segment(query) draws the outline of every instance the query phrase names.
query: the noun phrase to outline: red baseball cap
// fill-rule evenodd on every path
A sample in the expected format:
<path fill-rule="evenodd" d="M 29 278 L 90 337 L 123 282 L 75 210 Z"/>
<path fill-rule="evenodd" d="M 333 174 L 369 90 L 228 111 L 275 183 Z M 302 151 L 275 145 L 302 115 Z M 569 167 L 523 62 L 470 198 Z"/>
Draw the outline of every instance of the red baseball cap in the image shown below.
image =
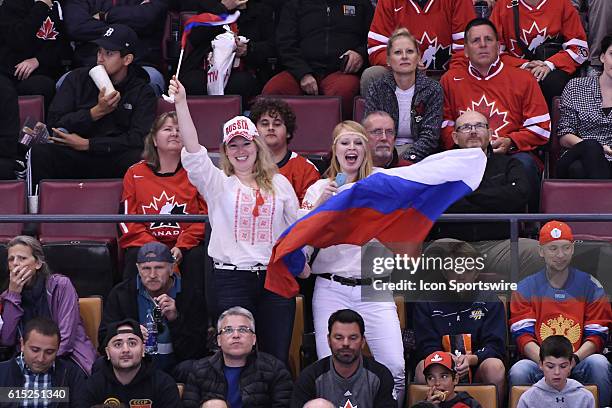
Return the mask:
<path fill-rule="evenodd" d="M 426 371 L 428 367 L 433 365 L 438 364 L 443 366 L 452 372 L 455 372 L 455 364 L 453 359 L 450 353 L 442 351 L 436 351 L 427 356 L 424 362 L 424 371 Z"/>
<path fill-rule="evenodd" d="M 554 220 L 550 221 L 543 226 L 540 231 L 539 240 L 540 246 L 556 240 L 564 240 L 573 241 L 573 234 L 571 229 L 566 223 Z"/>

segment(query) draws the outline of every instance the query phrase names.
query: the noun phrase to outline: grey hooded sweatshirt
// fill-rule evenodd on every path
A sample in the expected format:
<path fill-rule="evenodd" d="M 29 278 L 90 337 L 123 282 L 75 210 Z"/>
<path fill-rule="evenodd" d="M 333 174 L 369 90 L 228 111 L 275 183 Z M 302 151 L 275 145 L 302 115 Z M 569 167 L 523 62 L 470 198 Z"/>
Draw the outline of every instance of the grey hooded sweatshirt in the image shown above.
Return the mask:
<path fill-rule="evenodd" d="M 560 391 L 547 384 L 543 377 L 521 396 L 517 408 L 539 408 L 543 407 L 552 408 L 595 408 L 596 406 L 593 394 L 583 387 L 581 383 L 575 380 L 568 378 L 565 387 Z"/>

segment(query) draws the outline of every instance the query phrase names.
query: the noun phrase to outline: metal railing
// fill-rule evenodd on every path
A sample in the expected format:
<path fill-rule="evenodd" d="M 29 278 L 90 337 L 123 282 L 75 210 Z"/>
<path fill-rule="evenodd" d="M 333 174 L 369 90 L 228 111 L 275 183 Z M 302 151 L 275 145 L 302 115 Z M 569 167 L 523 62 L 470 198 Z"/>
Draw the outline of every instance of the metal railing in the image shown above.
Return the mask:
<path fill-rule="evenodd" d="M 518 281 L 519 273 L 518 242 L 520 222 L 544 222 L 554 220 L 573 222 L 612 222 L 612 214 L 546 214 L 536 213 L 532 214 L 516 213 L 514 214 L 444 214 L 436 221 L 443 222 L 504 222 L 509 223 L 511 251 L 511 278 L 514 282 Z M 115 214 L 22 214 L 20 215 L 0 215 L 0 223 L 109 223 L 132 222 L 157 222 L 161 221 L 184 222 L 208 222 L 208 215 L 137 215 Z"/>

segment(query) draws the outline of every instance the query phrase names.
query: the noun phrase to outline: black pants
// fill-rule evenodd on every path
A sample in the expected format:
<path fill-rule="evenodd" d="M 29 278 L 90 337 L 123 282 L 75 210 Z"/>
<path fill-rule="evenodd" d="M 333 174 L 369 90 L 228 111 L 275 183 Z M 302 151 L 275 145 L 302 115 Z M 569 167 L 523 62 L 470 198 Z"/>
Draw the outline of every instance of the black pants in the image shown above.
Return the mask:
<path fill-rule="evenodd" d="M 46 111 L 52 100 L 55 94 L 55 81 L 50 77 L 42 75 L 32 75 L 28 78 L 21 81 L 17 80 L 16 77 L 8 78 L 10 77 L 4 77 L 9 81 L 20 96 L 25 95 L 41 95 L 44 97 L 45 111 Z M 4 81 L 2 85 L 6 85 Z"/>
<path fill-rule="evenodd" d="M 12 80 L 4 76 L 0 75 L 0 180 L 8 180 L 15 179 L 15 159 L 17 156 L 17 140 L 20 128 L 19 117 L 18 97 L 17 91 L 13 84 Z"/>
<path fill-rule="evenodd" d="M 249 98 L 258 95 L 261 91 L 263 86 L 259 82 L 258 78 L 249 71 L 232 71 L 224 91 L 224 95 L 240 95 L 244 98 Z M 206 80 L 205 71 L 199 69 L 181 73 L 181 81 L 189 95 L 207 95 Z"/>
<path fill-rule="evenodd" d="M 141 159 L 142 151 L 138 149 L 133 149 L 107 154 L 93 154 L 89 152 L 77 151 L 71 148 L 50 143 L 48 144 L 37 144 L 32 147 L 31 154 L 31 163 L 32 185 L 36 186 L 42 179 L 87 179 L 110 178 L 122 178 L 129 167 Z"/>
<path fill-rule="evenodd" d="M 556 171 L 558 178 L 567 179 L 610 179 L 612 172 L 612 166 L 605 156 L 601 145 L 598 141 L 590 139 L 591 140 L 584 140 L 574 146 L 563 154 L 557 163 Z"/>
<path fill-rule="evenodd" d="M 205 293 L 204 288 L 204 262 L 206 255 L 206 250 L 203 245 L 199 245 L 188 250 L 182 250 L 183 259 L 179 267 L 181 275 L 181 285 L 184 290 L 196 290 L 203 294 Z M 132 279 L 139 273 L 136 264 L 136 260 L 139 247 L 130 247 L 126 249 L 124 256 L 124 263 L 123 280 Z"/>
<path fill-rule="evenodd" d="M 569 74 L 559 69 L 555 69 L 554 71 L 550 72 L 544 80 L 539 83 L 543 94 L 547 104 L 550 112 L 552 105 L 552 99 L 556 96 L 561 96 L 562 93 L 565 86 L 568 82 L 570 78 Z"/>

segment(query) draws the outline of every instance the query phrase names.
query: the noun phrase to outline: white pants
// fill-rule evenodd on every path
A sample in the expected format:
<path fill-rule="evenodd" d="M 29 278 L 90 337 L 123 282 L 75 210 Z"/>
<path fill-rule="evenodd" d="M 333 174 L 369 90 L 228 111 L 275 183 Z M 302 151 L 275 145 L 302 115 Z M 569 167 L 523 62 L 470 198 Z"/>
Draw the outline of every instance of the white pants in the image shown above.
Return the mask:
<path fill-rule="evenodd" d="M 312 303 L 317 353 L 319 360 L 331 354 L 327 339 L 328 329 L 328 320 L 332 313 L 341 309 L 352 309 L 361 315 L 365 324 L 365 336 L 369 347 L 376 361 L 384 365 L 390 370 L 395 382 L 394 396 L 399 397 L 404 395 L 405 385 L 405 367 L 403 346 L 399 320 L 396 306 L 393 300 L 392 292 L 388 292 L 388 302 L 379 301 L 373 302 L 361 302 L 361 286 L 354 287 L 343 285 L 317 276 Z"/>

